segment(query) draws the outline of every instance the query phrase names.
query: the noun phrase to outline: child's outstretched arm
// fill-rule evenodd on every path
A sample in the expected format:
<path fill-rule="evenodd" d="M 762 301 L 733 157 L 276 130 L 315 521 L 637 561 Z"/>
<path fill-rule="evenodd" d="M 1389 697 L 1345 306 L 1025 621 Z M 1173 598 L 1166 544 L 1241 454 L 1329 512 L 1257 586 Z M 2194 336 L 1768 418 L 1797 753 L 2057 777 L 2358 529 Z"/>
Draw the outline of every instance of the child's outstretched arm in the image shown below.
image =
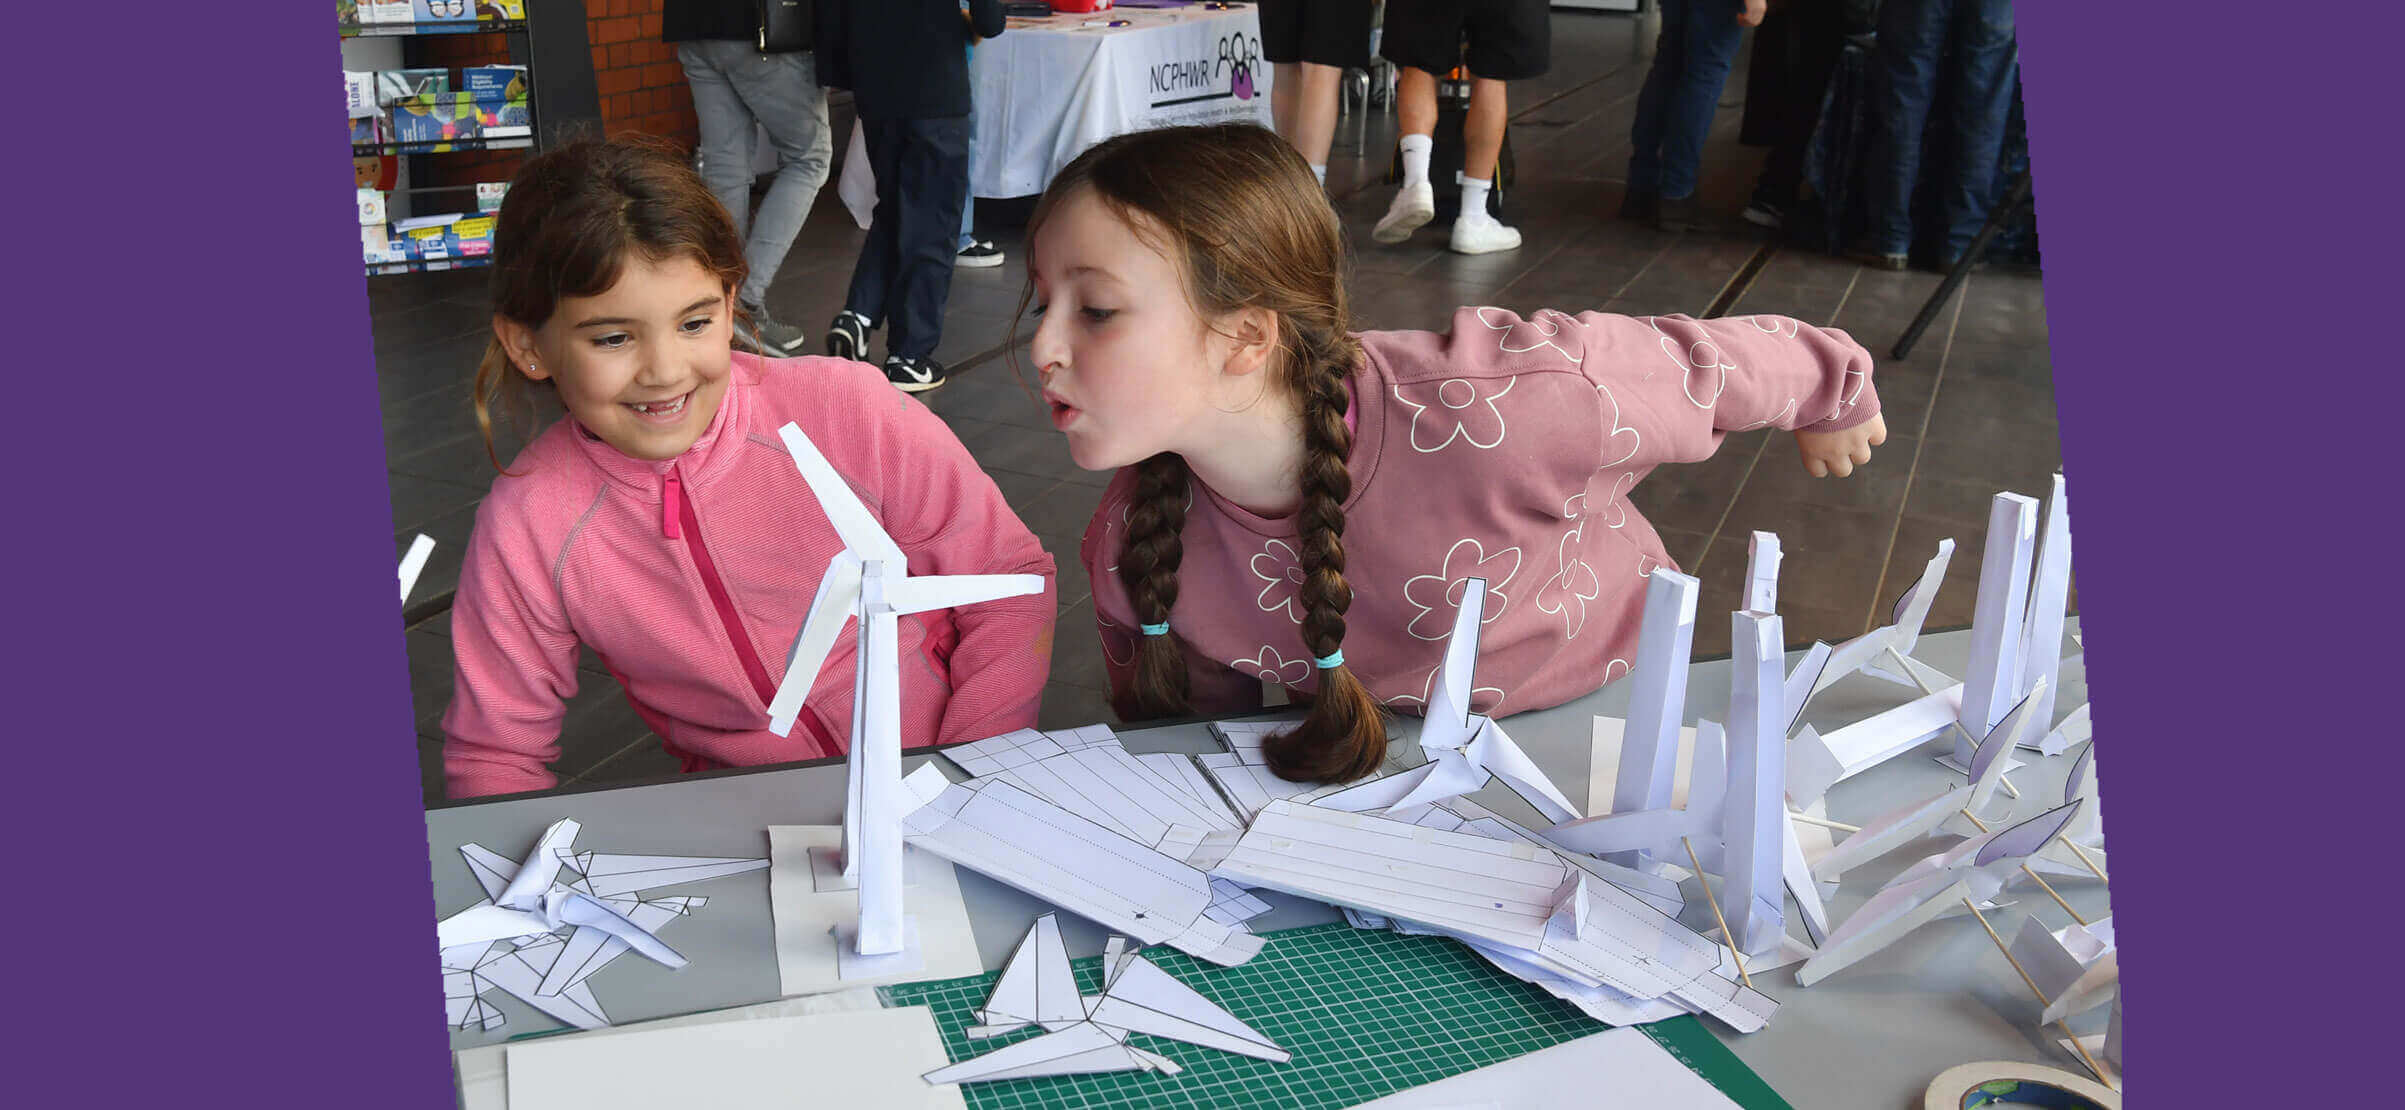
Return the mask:
<path fill-rule="evenodd" d="M 1700 461 L 1710 456 L 1727 433 L 1773 427 L 1795 432 L 1806 469 L 1815 476 L 1847 476 L 1886 438 L 1868 352 L 1841 330 L 1815 327 L 1787 317 L 1767 315 L 1699 320 L 1684 316 L 1633 317 L 1590 312 L 1580 314 L 1582 369 L 1595 384 L 1612 427 L 1608 432 L 1603 465 L 1639 471 L 1658 463 Z"/>
<path fill-rule="evenodd" d="M 880 497 L 887 529 L 908 557 L 911 574 L 1040 574 L 1046 582 L 1041 593 L 999 599 L 949 610 L 959 639 L 947 662 L 952 690 L 937 737 L 943 743 L 980 739 L 1034 725 L 1049 669 L 1056 612 L 1055 561 L 1009 507 L 1002 494 L 944 422 L 920 404 L 893 393 L 899 407 L 894 426 L 880 436 L 877 473 L 885 478 Z"/>
<path fill-rule="evenodd" d="M 455 657 L 453 698 L 443 717 L 446 792 L 451 799 L 552 788 L 557 778 L 547 767 L 559 754 L 559 738 L 566 702 L 578 692 L 577 640 L 560 609 L 541 559 L 526 557 L 534 551 L 530 542 L 519 552 L 504 534 L 509 528 L 487 501 L 474 526 L 450 619 Z"/>

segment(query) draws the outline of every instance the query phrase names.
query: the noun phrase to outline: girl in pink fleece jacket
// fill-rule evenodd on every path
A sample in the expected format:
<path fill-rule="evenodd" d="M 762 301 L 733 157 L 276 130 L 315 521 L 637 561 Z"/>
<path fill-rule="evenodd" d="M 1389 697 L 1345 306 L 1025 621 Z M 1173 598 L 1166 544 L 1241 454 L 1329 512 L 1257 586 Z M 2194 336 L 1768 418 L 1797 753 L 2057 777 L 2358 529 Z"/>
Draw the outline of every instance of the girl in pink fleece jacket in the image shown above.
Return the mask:
<path fill-rule="evenodd" d="M 493 279 L 496 336 L 477 375 L 476 405 L 491 453 L 489 409 L 505 390 L 536 381 L 554 388 L 569 415 L 540 434 L 505 470 L 479 508 L 452 614 L 456 689 L 444 718 L 447 791 L 456 798 L 552 787 L 564 704 L 580 687 L 579 648 L 590 648 L 686 770 L 833 756 L 848 750 L 855 670 L 851 637 L 839 637 L 789 737 L 768 732 L 767 706 L 826 566 L 843 546 L 775 432 L 795 421 L 874 512 L 919 574 L 1042 573 L 1043 593 L 901 619 L 902 736 L 906 746 L 975 739 L 1033 724 L 1048 667 L 1054 614 L 1053 562 L 940 419 L 863 364 L 826 359 L 762 359 L 732 352 L 733 294 L 745 272 L 742 243 L 723 207 L 665 143 L 583 140 L 533 159 L 517 175 L 497 222 Z"/>
<path fill-rule="evenodd" d="M 1727 432 L 1772 426 L 1793 430 L 1811 473 L 1846 475 L 1884 438 L 1868 353 L 1842 333 L 1771 316 L 1707 320 L 1460 308 L 1446 333 L 1348 331 L 1341 228 L 1304 161 L 1270 132 L 1246 125 L 1157 130 L 1117 137 L 1087 151 L 1055 177 L 1030 221 L 1029 271 L 1042 316 L 1030 348 L 1055 420 L 1081 467 L 1118 468 L 1082 544 L 1116 705 L 1123 717 L 1258 709 L 1265 681 L 1312 701 L 1308 718 L 1264 747 L 1273 770 L 1294 781 L 1346 781 L 1372 772 L 1385 752 L 1380 709 L 1422 710 L 1468 578 L 1483 578 L 1488 590 L 1472 706 L 1496 715 L 1560 704 L 1628 671 L 1648 574 L 1672 561 L 1626 494 L 1655 464 L 1706 459 Z"/>

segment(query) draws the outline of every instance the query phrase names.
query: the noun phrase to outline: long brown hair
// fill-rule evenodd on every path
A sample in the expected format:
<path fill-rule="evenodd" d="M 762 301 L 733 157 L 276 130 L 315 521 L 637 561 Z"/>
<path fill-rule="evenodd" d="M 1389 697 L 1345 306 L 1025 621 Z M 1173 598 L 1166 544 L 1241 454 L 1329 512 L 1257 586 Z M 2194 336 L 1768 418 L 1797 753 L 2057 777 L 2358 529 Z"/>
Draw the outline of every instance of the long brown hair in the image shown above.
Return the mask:
<path fill-rule="evenodd" d="M 1088 189 L 1151 245 L 1180 265 L 1190 303 L 1206 322 L 1245 308 L 1267 309 L 1277 317 L 1280 385 L 1300 403 L 1305 453 L 1296 521 L 1301 569 L 1302 641 L 1309 654 L 1323 658 L 1340 652 L 1352 593 L 1345 579 L 1344 504 L 1352 489 L 1346 383 L 1361 362 L 1361 348 L 1349 330 L 1343 230 L 1308 164 L 1283 139 L 1256 125 L 1170 127 L 1118 136 L 1086 150 L 1055 177 L 1030 217 L 1029 239 L 1066 196 Z M 1300 725 L 1268 738 L 1263 750 L 1271 770 L 1290 781 L 1344 782 L 1368 775 L 1383 761 L 1387 734 L 1377 704 L 1356 676 L 1342 665 L 1321 669 L 1318 692 Z M 1136 465 L 1135 493 L 1118 570 L 1140 622 L 1165 625 L 1177 600 L 1181 539 L 1191 477 L 1183 459 L 1166 451 Z M 1166 635 L 1139 637 L 1133 677 L 1133 711 L 1146 717 L 1190 712 L 1189 681 L 1181 651 Z"/>
<path fill-rule="evenodd" d="M 747 274 L 743 245 L 726 210 L 669 140 L 633 133 L 610 138 L 580 137 L 528 160 L 513 177 L 494 226 L 490 292 L 493 313 L 530 328 L 541 328 L 565 298 L 601 295 L 616 284 L 630 250 L 654 261 L 690 257 L 733 290 Z M 527 384 L 496 335 L 481 359 L 474 382 L 473 403 L 487 453 L 496 469 L 506 473 L 495 446 L 493 408 L 504 404 L 533 420 Z"/>

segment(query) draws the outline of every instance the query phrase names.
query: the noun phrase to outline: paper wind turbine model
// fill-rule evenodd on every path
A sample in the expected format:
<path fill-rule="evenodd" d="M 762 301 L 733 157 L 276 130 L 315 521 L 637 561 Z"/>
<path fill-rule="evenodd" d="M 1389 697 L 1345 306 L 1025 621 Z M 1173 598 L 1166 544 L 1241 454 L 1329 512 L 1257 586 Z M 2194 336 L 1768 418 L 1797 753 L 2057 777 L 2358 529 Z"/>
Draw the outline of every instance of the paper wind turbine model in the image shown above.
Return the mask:
<path fill-rule="evenodd" d="M 910 576 L 905 555 L 836 470 L 798 428 L 789 421 L 778 432 L 845 549 L 831 559 L 770 707 L 770 730 L 781 737 L 790 731 L 818 674 L 846 621 L 856 621 L 856 676 L 842 845 L 842 877 L 859 886 L 860 922 L 845 948 L 860 957 L 895 956 L 910 948 L 903 906 L 903 815 L 910 807 L 904 798 L 900 768 L 899 616 L 1042 592 L 1045 580 L 1035 574 Z"/>
<path fill-rule="evenodd" d="M 1168 1058 L 1125 1044 L 1130 1033 L 1143 1033 L 1280 1063 L 1292 1058 L 1286 1050 L 1112 937 L 1104 957 L 1102 993 L 1093 997 L 1079 995 L 1054 914 L 1047 912 L 1023 939 L 967 1034 L 973 1038 L 994 1037 L 1035 1023 L 1045 1033 L 925 1074 L 927 1082 L 939 1084 L 1141 1069 L 1177 1074 L 1182 1067 Z"/>
<path fill-rule="evenodd" d="M 1580 812 L 1491 718 L 1472 712 L 1470 704 L 1487 584 L 1483 578 L 1469 578 L 1434 682 L 1418 739 L 1428 762 L 1416 768 L 1317 799 L 1319 807 L 1359 812 L 1377 809 L 1401 810 L 1462 795 L 1482 788 L 1491 776 L 1499 778 L 1553 823 L 1579 818 Z"/>
<path fill-rule="evenodd" d="M 496 988 L 580 1029 L 609 1024 L 585 980 L 629 948 L 674 969 L 687 961 L 653 935 L 660 927 L 702 906 L 708 899 L 689 895 L 648 900 L 640 895 L 649 888 L 727 876 L 767 867 L 766 858 L 681 857 L 574 852 L 571 846 L 581 826 L 565 818 L 548 827 L 522 864 L 473 843 L 459 849 L 488 899 L 438 923 L 449 1024 L 454 1028 L 496 1028 L 504 1022 L 500 1011 L 485 1004 L 480 995 Z M 578 876 L 563 884 L 558 876 L 569 868 Z"/>
<path fill-rule="evenodd" d="M 1896 875 L 1829 935 L 1817 954 L 1796 970 L 1798 986 L 1809 986 L 1892 943 L 1919 926 L 1958 907 L 1991 901 L 2024 863 L 2072 823 L 2083 803 L 2076 800 L 2011 826 L 1967 840 L 1948 851 L 1925 858 Z"/>

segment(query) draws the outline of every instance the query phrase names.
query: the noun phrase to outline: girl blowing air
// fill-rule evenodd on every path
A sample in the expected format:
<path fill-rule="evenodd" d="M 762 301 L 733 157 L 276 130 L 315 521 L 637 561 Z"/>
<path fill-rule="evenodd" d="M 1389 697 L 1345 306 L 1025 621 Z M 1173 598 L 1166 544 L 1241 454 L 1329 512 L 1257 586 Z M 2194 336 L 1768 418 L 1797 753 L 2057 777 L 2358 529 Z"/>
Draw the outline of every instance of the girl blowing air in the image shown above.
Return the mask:
<path fill-rule="evenodd" d="M 921 574 L 1043 573 L 1044 592 L 901 620 L 902 727 L 905 745 L 979 738 L 1033 724 L 1051 650 L 1053 562 L 938 417 L 889 387 L 874 367 L 827 358 L 763 359 L 729 349 L 744 251 L 727 213 L 671 147 L 639 139 L 582 140 L 532 159 L 516 176 L 495 228 L 494 338 L 476 375 L 475 404 L 491 455 L 491 408 L 532 381 L 554 389 L 567 412 L 504 468 L 478 511 L 451 620 L 456 660 L 454 697 L 444 717 L 447 787 L 453 798 L 551 787 L 564 704 L 579 690 L 579 647 L 591 648 L 650 727 L 689 770 L 830 756 L 848 750 L 854 675 L 851 638 L 840 637 L 789 737 L 768 732 L 767 704 L 827 564 L 843 546 L 776 433 L 794 421 L 854 488 Z"/>
<path fill-rule="evenodd" d="M 1673 563 L 1626 493 L 1657 464 L 1707 459 L 1727 432 L 1772 426 L 1794 431 L 1810 473 L 1846 475 L 1885 439 L 1867 353 L 1843 333 L 1772 315 L 1708 320 L 1462 307 L 1446 332 L 1350 332 L 1340 226 L 1305 162 L 1268 130 L 1235 124 L 1126 134 L 1089 149 L 1053 180 L 1030 221 L 1029 271 L 1041 317 L 1030 347 L 1054 421 L 1082 468 L 1118 468 L 1082 543 L 1117 710 L 1127 719 L 1258 708 L 1263 681 L 1280 683 L 1311 703 L 1307 718 L 1264 749 L 1274 771 L 1290 780 L 1347 781 L 1374 771 L 1385 753 L 1380 708 L 1422 709 L 1467 578 L 1489 583 L 1473 707 L 1497 715 L 1560 704 L 1627 672 L 1640 622 L 1645 576 Z"/>

